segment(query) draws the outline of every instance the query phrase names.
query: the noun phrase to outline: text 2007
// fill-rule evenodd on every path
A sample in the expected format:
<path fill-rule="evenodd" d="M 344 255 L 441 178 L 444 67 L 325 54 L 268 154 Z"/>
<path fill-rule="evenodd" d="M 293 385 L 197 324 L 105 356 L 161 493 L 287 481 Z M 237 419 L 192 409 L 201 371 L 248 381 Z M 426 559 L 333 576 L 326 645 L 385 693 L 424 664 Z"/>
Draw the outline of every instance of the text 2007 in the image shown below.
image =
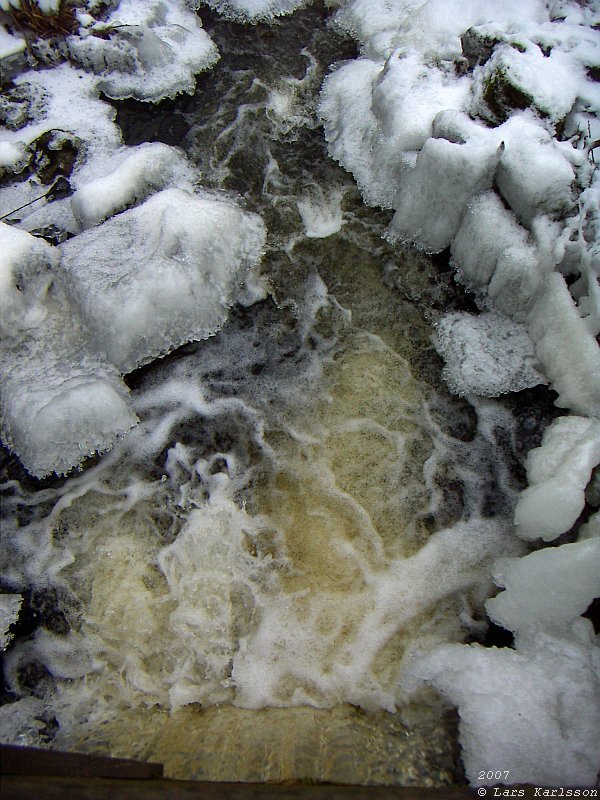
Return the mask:
<path fill-rule="evenodd" d="M 478 772 L 477 780 L 479 781 L 488 780 L 486 781 L 494 780 L 498 781 L 503 780 L 505 781 L 508 780 L 509 774 L 509 770 L 488 771 L 482 770 Z"/>

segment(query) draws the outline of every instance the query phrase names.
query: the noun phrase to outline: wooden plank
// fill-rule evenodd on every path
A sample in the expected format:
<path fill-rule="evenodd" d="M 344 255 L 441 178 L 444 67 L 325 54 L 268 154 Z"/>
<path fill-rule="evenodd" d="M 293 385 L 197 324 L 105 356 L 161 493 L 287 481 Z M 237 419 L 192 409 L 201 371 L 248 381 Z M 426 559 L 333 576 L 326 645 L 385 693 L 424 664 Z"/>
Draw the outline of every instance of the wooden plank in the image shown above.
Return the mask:
<path fill-rule="evenodd" d="M 78 753 L 64 752 L 11 745 L 1 745 L 0 750 L 0 772 L 4 775 L 37 775 L 50 776 L 146 779 L 163 777 L 163 764 L 144 762 L 127 759 L 111 758 Z"/>
<path fill-rule="evenodd" d="M 216 783 L 160 779 L 150 780 L 114 780 L 32 776 L 7 776 L 2 778 L 2 800 L 97 800 L 468 800 L 477 796 L 476 792 L 466 787 L 447 787 L 431 789 L 406 787 L 344 786 L 324 785 Z"/>

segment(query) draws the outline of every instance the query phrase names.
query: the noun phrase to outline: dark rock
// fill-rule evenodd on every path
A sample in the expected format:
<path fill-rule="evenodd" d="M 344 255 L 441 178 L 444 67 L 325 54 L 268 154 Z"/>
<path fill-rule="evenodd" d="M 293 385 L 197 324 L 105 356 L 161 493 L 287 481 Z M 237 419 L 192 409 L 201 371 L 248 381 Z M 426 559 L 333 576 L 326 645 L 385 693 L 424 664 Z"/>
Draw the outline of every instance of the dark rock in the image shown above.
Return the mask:
<path fill-rule="evenodd" d="M 483 97 L 485 102 L 491 113 L 492 121 L 499 124 L 505 122 L 512 114 L 515 109 L 522 110 L 535 106 L 533 97 L 525 92 L 513 82 L 510 77 L 502 67 L 497 67 L 486 81 Z"/>
<path fill-rule="evenodd" d="M 493 34 L 478 27 L 470 27 L 461 37 L 461 44 L 463 55 L 467 60 L 471 69 L 478 65 L 486 63 L 492 55 L 495 46 L 503 41 L 502 37 Z"/>

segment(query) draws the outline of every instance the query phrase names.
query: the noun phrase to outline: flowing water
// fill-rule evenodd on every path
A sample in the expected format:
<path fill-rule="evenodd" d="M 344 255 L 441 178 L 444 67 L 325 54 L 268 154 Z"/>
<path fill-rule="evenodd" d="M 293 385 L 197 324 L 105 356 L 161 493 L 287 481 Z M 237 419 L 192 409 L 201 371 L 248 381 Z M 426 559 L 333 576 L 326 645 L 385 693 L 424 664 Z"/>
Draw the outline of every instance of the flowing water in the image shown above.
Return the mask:
<path fill-rule="evenodd" d="M 454 714 L 427 690 L 409 700 L 402 687 L 402 672 L 420 647 L 485 635 L 482 601 L 493 588 L 486 571 L 497 556 L 518 551 L 510 530 L 510 513 L 519 484 L 520 430 L 535 438 L 543 411 L 517 415 L 494 401 L 461 401 L 448 395 L 440 377 L 440 363 L 431 343 L 432 325 L 441 309 L 470 307 L 443 260 L 388 245 L 382 236 L 391 214 L 364 207 L 351 178 L 330 159 L 314 112 L 322 79 L 331 63 L 354 56 L 353 44 L 334 35 L 318 10 L 308 9 L 270 26 L 245 27 L 202 14 L 223 57 L 214 69 L 199 78 L 197 94 L 153 106 L 130 102 L 115 104 L 127 144 L 157 140 L 183 147 L 200 171 L 202 185 L 241 196 L 247 208 L 261 213 L 270 231 L 264 265 L 270 296 L 253 306 L 236 308 L 218 336 L 186 347 L 127 377 L 141 424 L 111 452 L 68 480 L 33 482 L 6 459 L 6 587 L 13 591 L 29 586 L 27 601 L 37 615 L 5 655 L 8 699 L 31 694 L 32 711 L 17 740 L 163 762 L 171 777 L 223 780 L 308 780 L 417 785 L 452 783 L 460 777 Z"/>

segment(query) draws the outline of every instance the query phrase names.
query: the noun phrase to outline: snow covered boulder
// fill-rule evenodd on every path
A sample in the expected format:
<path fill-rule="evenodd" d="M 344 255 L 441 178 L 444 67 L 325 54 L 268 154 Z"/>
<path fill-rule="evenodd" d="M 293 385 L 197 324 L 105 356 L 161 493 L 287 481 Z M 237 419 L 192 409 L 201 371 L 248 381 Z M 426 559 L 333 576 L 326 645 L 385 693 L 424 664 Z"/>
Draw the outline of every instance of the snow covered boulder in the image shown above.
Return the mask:
<path fill-rule="evenodd" d="M 533 125 L 526 119 L 514 118 L 507 127 L 508 139 L 498 170 L 497 181 L 499 190 L 522 223 L 529 227 L 535 216 L 541 213 L 564 215 L 572 209 L 574 204 L 573 185 L 576 177 L 572 166 L 565 156 L 568 150 L 554 142 L 544 129 L 537 125 Z"/>
<path fill-rule="evenodd" d="M 584 75 L 583 70 L 568 54 L 557 49 L 544 53 L 541 48 L 523 36 L 513 43 L 499 43 L 481 71 L 477 74 L 472 113 L 496 124 L 503 122 L 516 110 L 531 108 L 556 123 L 564 119 L 575 104 L 580 83 Z"/>
<path fill-rule="evenodd" d="M 127 147 L 102 159 L 97 159 L 88 169 L 88 175 L 93 170 L 94 177 L 90 176 L 77 190 L 71 200 L 71 205 L 74 215 L 83 228 L 88 228 L 101 222 L 108 217 L 142 201 L 154 191 L 176 185 L 178 189 L 192 184 L 194 178 L 193 171 L 182 152 L 161 142 L 142 144 L 136 147 Z"/>
<path fill-rule="evenodd" d="M 418 54 L 399 51 L 391 54 L 384 63 L 364 58 L 343 64 L 324 80 L 318 112 L 323 122 L 330 155 L 353 174 L 366 202 L 384 207 L 392 207 L 400 179 L 408 166 L 413 166 L 417 152 L 431 136 L 434 117 L 444 109 L 462 108 L 468 100 L 469 81 L 457 80 L 454 74 L 424 63 Z"/>
<path fill-rule="evenodd" d="M 515 512 L 516 531 L 521 538 L 552 540 L 570 529 L 582 511 L 585 503 L 585 489 L 590 479 L 592 470 L 600 461 L 600 421 L 574 416 L 564 416 L 554 421 L 545 432 L 541 447 L 531 450 L 526 461 L 529 486 L 521 493 Z"/>
<path fill-rule="evenodd" d="M 0 228 L 0 305 L 2 329 L 0 379 L 1 403 L 1 436 L 4 443 L 17 454 L 28 471 L 39 478 L 52 472 L 63 473 L 80 464 L 88 455 L 111 448 L 118 436 L 125 433 L 136 424 L 137 418 L 131 408 L 127 390 L 115 368 L 91 349 L 87 333 L 71 309 L 60 286 L 53 279 L 52 271 L 59 259 L 55 248 L 21 230 L 3 224 Z"/>
<path fill-rule="evenodd" d="M 208 338 L 222 327 L 251 270 L 260 261 L 265 241 L 265 227 L 259 216 L 244 211 L 231 199 L 207 193 L 194 194 L 180 189 L 167 189 L 154 195 L 144 203 L 76 236 L 63 245 L 60 269 L 72 301 L 91 332 L 96 347 L 125 374 L 189 341 Z"/>
<path fill-rule="evenodd" d="M 45 300 L 49 287 L 52 282 L 52 269 L 58 261 L 58 252 L 42 239 L 36 238 L 26 232 L 0 222 L 0 337 L 19 338 L 28 330 L 37 327 L 47 315 Z"/>
<path fill-rule="evenodd" d="M 515 649 L 453 644 L 441 647 L 415 661 L 410 670 L 413 683 L 424 682 L 432 684 L 459 709 L 462 756 L 467 776 L 472 785 L 497 784 L 499 780 L 478 778 L 483 765 L 502 765 L 511 784 L 531 783 L 540 786 L 594 786 L 600 766 L 600 742 L 597 733 L 600 728 L 600 652 L 590 621 L 581 619 L 578 632 L 568 639 L 544 632 L 521 644 Z"/>

